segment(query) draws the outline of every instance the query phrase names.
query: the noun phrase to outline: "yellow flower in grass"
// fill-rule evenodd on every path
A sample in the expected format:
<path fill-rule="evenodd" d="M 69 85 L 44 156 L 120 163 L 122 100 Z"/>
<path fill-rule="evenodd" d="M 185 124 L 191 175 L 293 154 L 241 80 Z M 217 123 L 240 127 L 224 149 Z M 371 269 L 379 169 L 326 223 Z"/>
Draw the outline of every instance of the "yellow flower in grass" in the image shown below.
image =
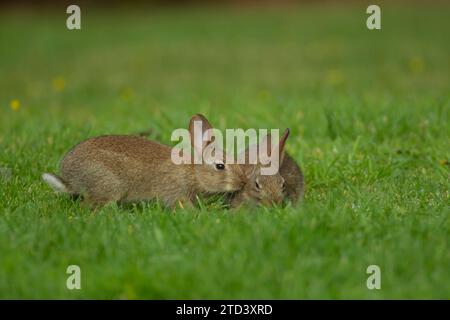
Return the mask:
<path fill-rule="evenodd" d="M 65 86 L 66 86 L 66 82 L 64 78 L 62 77 L 57 77 L 52 80 L 52 84 L 53 88 L 56 92 L 60 92 L 60 91 L 64 90 Z"/>
<path fill-rule="evenodd" d="M 10 108 L 14 111 L 15 111 L 19 110 L 20 106 L 20 101 L 18 99 L 15 99 L 11 100 L 10 104 Z"/>

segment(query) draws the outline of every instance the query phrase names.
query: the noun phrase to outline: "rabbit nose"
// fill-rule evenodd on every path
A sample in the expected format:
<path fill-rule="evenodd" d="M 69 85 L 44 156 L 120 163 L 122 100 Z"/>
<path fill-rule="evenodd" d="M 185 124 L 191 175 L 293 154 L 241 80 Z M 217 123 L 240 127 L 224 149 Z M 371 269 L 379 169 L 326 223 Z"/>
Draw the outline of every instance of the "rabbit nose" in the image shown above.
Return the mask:
<path fill-rule="evenodd" d="M 273 202 L 275 205 L 281 205 L 283 201 L 283 197 L 284 196 L 281 195 L 277 196 Z"/>

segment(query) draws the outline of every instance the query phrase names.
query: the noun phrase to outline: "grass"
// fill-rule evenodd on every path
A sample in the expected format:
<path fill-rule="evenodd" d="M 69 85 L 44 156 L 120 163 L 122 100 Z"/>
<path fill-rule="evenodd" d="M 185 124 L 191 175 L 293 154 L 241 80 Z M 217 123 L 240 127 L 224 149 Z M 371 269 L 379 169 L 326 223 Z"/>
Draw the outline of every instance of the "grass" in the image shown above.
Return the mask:
<path fill-rule="evenodd" d="M 450 200 L 450 112 L 449 93 L 450 47 L 445 30 L 449 30 L 449 6 L 382 5 L 382 31 L 370 31 L 365 28 L 365 7 L 355 4 L 349 7 L 312 6 L 272 9 L 170 9 L 122 10 L 82 8 L 82 31 L 68 31 L 65 27 L 65 9 L 54 11 L 2 10 L 0 17 L 0 159 L 0 298 L 200 298 L 261 298 L 265 299 L 354 298 L 450 298 L 449 204 Z M 113 133 L 133 133 L 152 127 L 152 138 L 169 143 L 172 129 L 186 127 L 190 115 L 201 111 L 219 128 L 292 128 L 287 149 L 304 167 L 307 185 L 305 202 L 298 208 L 243 210 L 233 215 L 215 201 L 197 210 L 172 213 L 150 203 L 124 208 L 109 206 L 94 215 L 66 197 L 55 195 L 40 179 L 41 172 L 57 172 L 60 159 L 74 144 L 90 136 Z M 71 291 L 66 288 L 66 267 L 72 263 L 82 267 L 82 289 Z M 381 267 L 382 290 L 368 290 L 366 268 L 373 263 Z"/>

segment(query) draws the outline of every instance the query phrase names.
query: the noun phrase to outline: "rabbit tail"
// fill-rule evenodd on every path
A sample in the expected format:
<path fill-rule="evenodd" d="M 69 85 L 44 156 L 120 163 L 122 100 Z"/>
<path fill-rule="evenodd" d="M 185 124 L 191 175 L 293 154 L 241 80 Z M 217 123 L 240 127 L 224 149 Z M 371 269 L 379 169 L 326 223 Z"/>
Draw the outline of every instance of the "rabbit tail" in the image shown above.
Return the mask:
<path fill-rule="evenodd" d="M 42 179 L 56 192 L 61 193 L 69 193 L 69 190 L 66 183 L 62 180 L 62 178 L 54 174 L 49 173 L 45 173 L 42 175 Z"/>

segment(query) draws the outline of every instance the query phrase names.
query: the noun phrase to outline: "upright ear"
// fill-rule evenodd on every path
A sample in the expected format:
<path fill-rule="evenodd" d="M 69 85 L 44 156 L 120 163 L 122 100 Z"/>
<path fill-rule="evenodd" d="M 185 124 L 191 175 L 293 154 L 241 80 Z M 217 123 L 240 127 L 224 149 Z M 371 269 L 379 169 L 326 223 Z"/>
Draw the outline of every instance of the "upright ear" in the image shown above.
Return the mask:
<path fill-rule="evenodd" d="M 244 165 L 243 168 L 245 175 L 247 179 L 251 179 L 251 178 L 256 176 L 260 174 L 260 166 L 258 165 Z"/>
<path fill-rule="evenodd" d="M 206 117 L 201 114 L 197 114 L 191 117 L 189 125 L 189 129 L 191 144 L 198 156 L 202 157 L 203 151 L 208 144 L 212 142 L 212 131 L 207 129 L 213 129 Z M 204 137 L 205 132 L 208 134 Z"/>
<path fill-rule="evenodd" d="M 290 129 L 288 127 L 284 132 L 282 136 L 280 137 L 279 144 L 279 159 L 280 164 L 283 162 L 285 153 L 284 150 L 286 141 L 290 133 Z"/>
<path fill-rule="evenodd" d="M 283 133 L 279 139 L 278 146 L 279 157 L 279 161 L 280 165 L 283 162 L 284 158 L 284 150 L 286 141 L 290 133 L 290 129 L 288 127 Z M 267 149 L 266 149 L 269 156 L 271 156 L 272 152 L 272 136 L 268 133 L 261 141 L 259 145 L 265 145 Z"/>

